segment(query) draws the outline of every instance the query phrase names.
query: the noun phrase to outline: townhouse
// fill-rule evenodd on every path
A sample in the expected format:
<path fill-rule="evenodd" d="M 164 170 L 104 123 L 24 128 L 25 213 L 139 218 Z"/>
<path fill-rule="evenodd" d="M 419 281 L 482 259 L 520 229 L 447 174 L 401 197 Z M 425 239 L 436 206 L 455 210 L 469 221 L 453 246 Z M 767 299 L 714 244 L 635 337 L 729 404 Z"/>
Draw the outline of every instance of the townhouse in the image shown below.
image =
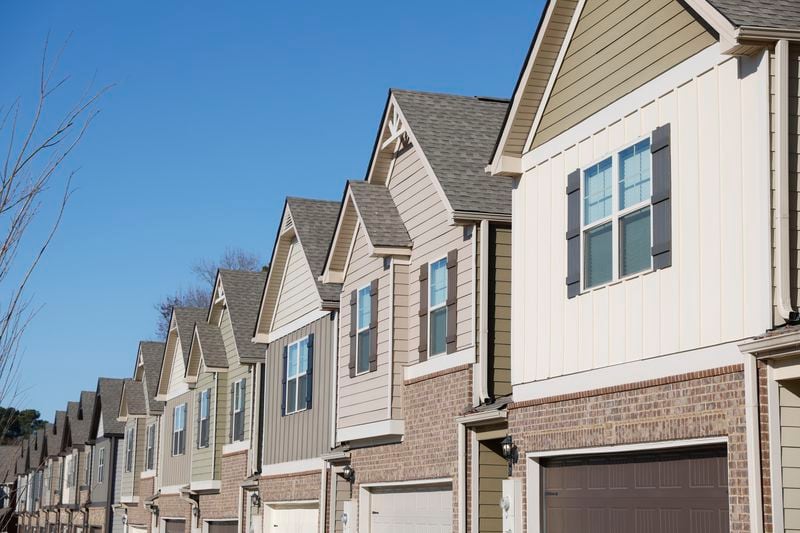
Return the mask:
<path fill-rule="evenodd" d="M 348 182 L 323 273 L 323 281 L 342 284 L 339 321 L 336 441 L 339 447 L 329 460 L 338 474 L 333 481 L 337 531 L 452 530 L 464 524 L 489 470 L 467 469 L 478 441 L 504 438 L 504 408 L 509 392 L 508 337 L 509 256 L 512 179 L 489 179 L 483 170 L 507 110 L 507 102 L 502 100 L 391 90 L 380 126 L 365 182 Z M 479 407 L 489 413 L 476 420 L 461 418 Z M 485 480 L 484 491 L 498 482 Z"/>
<path fill-rule="evenodd" d="M 63 461 L 62 452 L 66 443 L 64 437 L 66 429 L 67 412 L 60 410 L 55 412 L 54 423 L 49 425 L 45 438 L 46 446 L 46 454 L 44 460 L 43 483 L 43 492 L 41 502 L 41 509 L 39 517 L 39 525 L 48 533 L 58 533 L 60 526 L 59 518 L 60 492 L 62 484 Z"/>
<path fill-rule="evenodd" d="M 83 503 L 82 495 L 88 485 L 88 476 L 91 466 L 88 442 L 94 413 L 95 399 L 95 391 L 82 391 L 78 402 L 69 402 L 67 410 L 67 433 L 65 437 L 68 443 L 65 447 L 64 470 L 61 498 L 60 522 L 64 533 L 82 533 L 87 525 L 88 516 L 80 510 Z"/>
<path fill-rule="evenodd" d="M 332 471 L 323 458 L 335 447 L 336 347 L 340 284 L 323 283 L 320 278 L 339 210 L 339 202 L 293 198 L 286 198 L 273 249 L 270 273 L 263 292 L 255 330 L 255 341 L 267 343 L 263 405 L 263 448 L 259 486 L 264 531 L 328 531 L 329 518 L 328 505 Z"/>
<path fill-rule="evenodd" d="M 9 533 L 16 533 L 17 529 L 17 521 L 14 515 L 16 504 L 16 484 L 17 464 L 21 447 L 17 445 L 2 445 L 0 448 L 0 532 Z"/>

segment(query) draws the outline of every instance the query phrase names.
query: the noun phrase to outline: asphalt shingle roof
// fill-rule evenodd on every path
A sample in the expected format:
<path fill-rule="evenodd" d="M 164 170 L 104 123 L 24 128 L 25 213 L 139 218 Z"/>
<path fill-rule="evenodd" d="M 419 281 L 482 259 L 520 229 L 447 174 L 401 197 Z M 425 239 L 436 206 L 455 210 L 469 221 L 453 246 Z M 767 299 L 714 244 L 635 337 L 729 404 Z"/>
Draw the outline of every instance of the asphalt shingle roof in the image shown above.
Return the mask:
<path fill-rule="evenodd" d="M 146 388 L 147 399 L 149 403 L 149 408 L 151 413 L 159 413 L 163 412 L 163 402 L 155 400 L 165 348 L 164 342 L 146 341 L 141 341 L 139 345 L 142 356 L 144 367 L 144 381 Z"/>
<path fill-rule="evenodd" d="M 370 183 L 365 181 L 350 181 L 349 186 L 355 203 L 369 238 L 373 246 L 398 247 L 410 247 L 412 242 L 388 188 L 383 185 Z"/>
<path fill-rule="evenodd" d="M 45 434 L 49 431 L 52 424 L 48 422 L 44 427 L 32 433 L 29 439 L 29 464 L 30 468 L 35 469 L 42 465 L 42 456 L 45 440 Z"/>
<path fill-rule="evenodd" d="M 510 215 L 513 178 L 489 177 L 484 170 L 491 157 L 509 105 L 508 101 L 503 100 L 392 89 L 392 93 L 442 187 L 453 209 L 460 212 Z"/>
<path fill-rule="evenodd" d="M 320 296 L 324 302 L 338 302 L 341 289 L 341 284 L 325 284 L 318 279 L 322 273 L 334 232 L 336 228 L 340 205 L 337 201 L 318 200 L 290 197 L 287 202 L 292 214 L 294 226 L 315 279 Z"/>
<path fill-rule="evenodd" d="M 47 447 L 49 456 L 54 456 L 60 453 L 64 444 L 64 435 L 66 428 L 67 415 L 66 411 L 58 410 L 55 415 L 55 423 L 51 425 L 47 434 L 48 443 Z"/>
<path fill-rule="evenodd" d="M 90 391 L 81 391 L 80 402 L 69 402 L 67 411 L 70 429 L 71 445 L 76 446 L 84 444 L 89 438 L 89 434 L 93 409 L 95 393 Z"/>
<path fill-rule="evenodd" d="M 253 334 L 260 306 L 261 298 L 267 277 L 267 272 L 259 272 L 241 271 L 221 269 L 220 271 L 227 307 L 229 312 L 237 348 L 240 357 L 251 359 L 257 359 L 265 357 L 265 345 L 252 342 Z"/>
<path fill-rule="evenodd" d="M 738 27 L 743 26 L 783 29 L 800 29 L 800 0 L 709 0 L 711 4 L 733 24 Z"/>
<path fill-rule="evenodd" d="M 127 380 L 124 385 L 123 390 L 123 394 L 127 407 L 128 415 L 138 415 L 143 416 L 147 414 L 147 408 L 144 389 L 144 385 L 142 381 Z"/>
<path fill-rule="evenodd" d="M 20 447 L 19 443 L 14 445 L 4 445 L 0 446 L 0 483 L 8 483 L 14 481 L 17 466 L 17 462 L 20 452 Z"/>
<path fill-rule="evenodd" d="M 181 343 L 181 347 L 184 360 L 184 366 L 188 363 L 190 344 L 193 335 L 194 327 L 197 322 L 205 322 L 207 317 L 208 311 L 204 308 L 175 308 L 174 310 L 178 333 Z"/>
<path fill-rule="evenodd" d="M 124 423 L 117 420 L 123 385 L 126 380 L 114 378 L 104 378 L 102 377 L 98 379 L 97 399 L 99 403 L 100 415 L 102 419 L 104 435 L 122 435 L 124 428 Z"/>
<path fill-rule="evenodd" d="M 206 365 L 213 368 L 228 368 L 228 361 L 225 347 L 220 328 L 218 326 L 204 322 L 198 322 L 196 325 L 197 330 L 196 334 L 202 348 L 203 357 Z"/>

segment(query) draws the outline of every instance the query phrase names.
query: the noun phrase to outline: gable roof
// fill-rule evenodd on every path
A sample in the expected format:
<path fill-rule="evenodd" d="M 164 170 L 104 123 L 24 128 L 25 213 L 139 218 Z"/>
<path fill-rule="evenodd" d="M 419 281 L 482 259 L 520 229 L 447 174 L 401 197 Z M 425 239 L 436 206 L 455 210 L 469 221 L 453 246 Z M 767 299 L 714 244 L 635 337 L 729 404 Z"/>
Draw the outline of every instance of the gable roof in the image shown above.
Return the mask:
<path fill-rule="evenodd" d="M 78 402 L 70 402 L 68 405 L 68 419 L 70 439 L 70 445 L 74 447 L 83 445 L 90 438 L 89 434 L 93 412 L 94 401 L 95 393 L 90 391 L 82 391 Z"/>
<path fill-rule="evenodd" d="M 400 248 L 409 247 L 413 244 L 395 203 L 387 187 L 380 184 L 374 184 L 364 181 L 354 181 L 350 180 L 347 184 L 361 220 L 364 226 L 369 240 L 373 247 L 385 247 Z"/>
<path fill-rule="evenodd" d="M 226 369 L 228 365 L 225 346 L 220 328 L 213 324 L 203 321 L 196 324 L 190 348 L 190 363 L 186 369 L 187 376 L 192 368 L 197 367 L 196 372 L 199 372 L 199 355 L 198 350 L 202 353 L 202 357 L 204 362 L 207 367 L 215 369 Z M 193 359 L 197 357 L 197 362 Z"/>
<path fill-rule="evenodd" d="M 47 452 L 50 457 L 58 455 L 62 450 L 66 443 L 64 438 L 66 430 L 67 415 L 66 411 L 58 410 L 55 415 L 55 423 L 50 425 L 47 434 Z"/>
<path fill-rule="evenodd" d="M 165 350 L 165 343 L 153 341 L 141 341 L 139 344 L 139 352 L 144 368 L 144 373 L 142 380 L 146 388 L 145 392 L 149 410 L 150 413 L 159 413 L 163 412 L 163 403 L 155 399 L 157 392 L 160 373 Z"/>
<path fill-rule="evenodd" d="M 42 461 L 45 450 L 45 435 L 50 429 L 51 423 L 47 422 L 44 427 L 37 430 L 31 434 L 28 440 L 28 465 L 30 469 L 37 469 L 42 466 Z"/>
<path fill-rule="evenodd" d="M 734 25 L 738 27 L 750 27 L 797 30 L 800 26 L 800 3 L 796 0 L 708 0 L 711 5 L 730 21 Z"/>
<path fill-rule="evenodd" d="M 10 483 L 14 481 L 17 468 L 17 461 L 20 451 L 20 446 L 18 443 L 13 445 L 4 445 L 0 446 L 0 483 Z"/>
<path fill-rule="evenodd" d="M 194 331 L 194 327 L 196 323 L 206 320 L 207 312 L 206 308 L 199 308 L 179 307 L 173 309 L 173 317 L 176 324 L 178 335 L 181 341 L 181 346 L 184 363 L 185 366 L 188 362 L 189 350 L 192 336 Z"/>
<path fill-rule="evenodd" d="M 91 439 L 97 431 L 99 421 L 102 419 L 103 436 L 109 436 L 122 435 L 124 428 L 124 423 L 117 420 L 118 411 L 125 379 L 111 378 L 106 378 L 102 377 L 98 379 L 96 399 L 96 404 L 95 423 L 92 424 Z"/>
<path fill-rule="evenodd" d="M 229 314 L 234 335 L 234 340 L 241 361 L 261 362 L 265 355 L 265 345 L 252 342 L 253 334 L 258 316 L 261 298 L 267 278 L 267 272 L 259 272 L 241 271 L 220 269 L 218 275 L 224 290 L 225 300 Z"/>
<path fill-rule="evenodd" d="M 20 443 L 16 461 L 16 471 L 19 476 L 26 473 L 29 467 L 28 462 L 29 454 L 28 450 L 29 444 L 29 439 L 23 439 Z"/>
<path fill-rule="evenodd" d="M 126 380 L 123 386 L 123 390 L 121 398 L 119 414 L 123 416 L 123 405 L 125 415 L 138 416 L 147 416 L 147 408 L 144 388 L 144 384 L 140 381 L 130 380 Z"/>
<path fill-rule="evenodd" d="M 428 161 L 456 217 L 477 217 L 481 214 L 510 216 L 513 179 L 490 179 L 485 170 L 486 162 L 490 158 L 509 106 L 509 100 L 502 99 L 464 96 L 392 89 L 391 93 L 425 157 Z"/>

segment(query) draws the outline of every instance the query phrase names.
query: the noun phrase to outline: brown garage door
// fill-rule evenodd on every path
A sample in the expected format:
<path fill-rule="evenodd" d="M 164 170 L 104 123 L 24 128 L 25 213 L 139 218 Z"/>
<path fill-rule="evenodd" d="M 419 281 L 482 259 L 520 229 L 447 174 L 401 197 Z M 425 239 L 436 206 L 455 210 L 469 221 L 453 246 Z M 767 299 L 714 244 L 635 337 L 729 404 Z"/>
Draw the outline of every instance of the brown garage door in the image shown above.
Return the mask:
<path fill-rule="evenodd" d="M 165 528 L 164 526 L 165 533 L 184 533 L 185 529 L 185 520 L 166 519 L 165 521 Z"/>
<path fill-rule="evenodd" d="M 724 533 L 729 532 L 728 517 L 727 462 L 725 448 L 706 448 L 665 452 L 555 459 L 543 463 L 544 509 L 544 530 L 548 533 Z"/>
<path fill-rule="evenodd" d="M 237 533 L 238 529 L 238 521 L 209 521 L 207 529 L 209 533 Z"/>

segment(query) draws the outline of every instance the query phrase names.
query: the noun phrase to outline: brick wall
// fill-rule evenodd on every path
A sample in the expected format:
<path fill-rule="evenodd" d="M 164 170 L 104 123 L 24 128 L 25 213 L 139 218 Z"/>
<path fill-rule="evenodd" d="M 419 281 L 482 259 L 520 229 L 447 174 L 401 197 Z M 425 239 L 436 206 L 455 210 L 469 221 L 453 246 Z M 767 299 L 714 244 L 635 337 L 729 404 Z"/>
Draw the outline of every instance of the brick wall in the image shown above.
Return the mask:
<path fill-rule="evenodd" d="M 151 529 L 151 519 L 152 515 L 149 510 L 144 507 L 144 502 L 152 496 L 153 492 L 154 478 L 150 478 L 140 479 L 138 496 L 139 500 L 137 504 L 125 504 L 128 524 L 147 528 L 148 533 Z"/>
<path fill-rule="evenodd" d="M 199 500 L 201 519 L 238 519 L 238 507 L 240 495 L 240 486 L 247 476 L 247 450 L 223 456 L 221 460 L 221 488 L 219 494 L 200 495 Z"/>
<path fill-rule="evenodd" d="M 315 470 L 306 472 L 282 475 L 262 477 L 259 482 L 260 488 L 260 494 L 263 501 L 268 502 L 274 502 L 304 500 L 320 500 L 320 470 Z"/>
<path fill-rule="evenodd" d="M 105 507 L 88 507 L 88 525 L 93 526 L 100 527 L 105 529 Z"/>
<path fill-rule="evenodd" d="M 177 495 L 160 495 L 156 503 L 159 509 L 159 520 L 166 518 L 181 519 L 185 520 L 185 533 L 191 533 L 191 521 L 193 518 L 191 515 L 191 505 Z"/>
<path fill-rule="evenodd" d="M 771 491 L 770 462 L 770 452 L 768 402 L 768 384 L 767 365 L 763 362 L 758 362 L 758 376 L 759 392 L 758 396 L 759 406 L 759 419 L 761 447 L 761 472 L 764 533 L 772 533 L 774 529 L 773 525 Z"/>
<path fill-rule="evenodd" d="M 749 531 L 749 525 L 743 370 L 741 364 L 730 367 L 552 398 L 510 405 L 508 416 L 509 430 L 519 451 L 520 459 L 514 469 L 514 476 L 522 479 L 526 477 L 525 452 L 675 440 L 717 436 L 728 436 L 729 517 L 731 533 Z"/>

